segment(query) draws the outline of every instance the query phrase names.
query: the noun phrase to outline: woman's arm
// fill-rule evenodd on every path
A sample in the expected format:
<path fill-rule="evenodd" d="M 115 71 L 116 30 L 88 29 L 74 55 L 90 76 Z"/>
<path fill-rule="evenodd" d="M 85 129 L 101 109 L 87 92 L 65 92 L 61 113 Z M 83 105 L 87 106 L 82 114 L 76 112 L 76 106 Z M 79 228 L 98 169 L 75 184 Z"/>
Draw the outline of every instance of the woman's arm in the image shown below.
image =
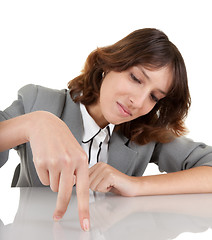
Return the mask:
<path fill-rule="evenodd" d="M 34 112 L 33 114 L 29 114 L 23 115 L 19 117 L 14 118 L 4 121 L 0 122 L 0 152 L 2 152 L 9 149 L 24 143 L 28 142 L 27 135 L 27 129 L 30 128 L 33 116 L 36 114 Z"/>
<path fill-rule="evenodd" d="M 87 156 L 64 122 L 54 115 L 48 112 L 42 111 L 37 111 L 4 121 L 0 123 L 0 152 L 24 143 L 29 141 L 31 146 L 33 155 L 33 159 L 39 178 L 44 185 L 49 185 L 53 191 L 58 192 L 58 195 L 56 207 L 54 214 L 54 219 L 59 220 L 65 213 L 71 197 L 73 182 L 73 176 L 76 175 L 76 182 L 80 222 L 83 229 L 88 231 L 89 227 L 89 196 L 88 173 L 88 165 Z"/>
<path fill-rule="evenodd" d="M 173 194 L 196 193 L 212 193 L 212 167 L 207 166 L 203 166 L 197 167 L 190 169 L 177 172 L 157 175 L 149 176 L 135 177 L 131 177 L 122 173 L 110 166 L 104 163 L 98 163 L 89 170 L 90 184 L 90 188 L 95 191 L 105 192 L 112 191 L 118 194 L 125 196 L 153 195 Z"/>

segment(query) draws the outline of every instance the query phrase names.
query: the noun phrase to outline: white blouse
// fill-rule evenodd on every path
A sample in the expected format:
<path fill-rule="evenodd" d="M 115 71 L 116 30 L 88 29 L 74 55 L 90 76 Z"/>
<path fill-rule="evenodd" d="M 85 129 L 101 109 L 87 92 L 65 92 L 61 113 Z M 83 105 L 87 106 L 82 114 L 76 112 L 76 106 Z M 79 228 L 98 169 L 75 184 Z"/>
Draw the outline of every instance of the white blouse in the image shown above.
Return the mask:
<path fill-rule="evenodd" d="M 80 104 L 80 108 L 82 116 L 84 129 L 81 146 L 87 154 L 89 163 L 89 167 L 91 167 L 94 165 L 99 161 L 107 163 L 108 157 L 108 144 L 114 128 L 114 124 L 108 124 L 105 128 L 101 129 L 89 114 L 87 111 L 86 107 L 82 104 Z"/>

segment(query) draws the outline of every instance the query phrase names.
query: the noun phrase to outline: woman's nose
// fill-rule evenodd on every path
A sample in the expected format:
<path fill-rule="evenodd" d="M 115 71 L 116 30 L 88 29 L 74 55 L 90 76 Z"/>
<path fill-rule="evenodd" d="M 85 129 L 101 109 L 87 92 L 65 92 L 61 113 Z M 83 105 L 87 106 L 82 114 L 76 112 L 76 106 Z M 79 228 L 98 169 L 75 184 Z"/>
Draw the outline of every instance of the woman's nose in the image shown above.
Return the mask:
<path fill-rule="evenodd" d="M 134 94 L 130 97 L 130 101 L 133 107 L 137 108 L 141 108 L 143 107 L 147 97 L 147 93 L 146 92 L 142 92 L 144 93 Z"/>

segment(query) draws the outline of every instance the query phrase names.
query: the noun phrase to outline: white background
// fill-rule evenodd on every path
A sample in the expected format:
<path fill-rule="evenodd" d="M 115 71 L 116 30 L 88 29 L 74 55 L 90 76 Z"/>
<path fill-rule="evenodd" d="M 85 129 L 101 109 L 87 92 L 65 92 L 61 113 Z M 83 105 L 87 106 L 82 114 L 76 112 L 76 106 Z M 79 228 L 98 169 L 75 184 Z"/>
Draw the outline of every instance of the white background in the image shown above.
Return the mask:
<path fill-rule="evenodd" d="M 66 88 L 68 81 L 79 74 L 88 54 L 97 47 L 112 44 L 138 28 L 153 27 L 164 31 L 173 43 L 178 47 L 184 58 L 187 68 L 190 89 L 192 100 L 192 106 L 186 122 L 190 132 L 188 136 L 196 141 L 202 141 L 212 146 L 211 121 L 211 98 L 212 94 L 211 85 L 212 26 L 211 1 L 207 0 L 198 1 L 194 0 L 148 0 L 144 1 L 140 0 L 120 1 L 83 0 L 71 1 L 63 0 L 59 1 L 51 0 L 0 0 L 0 109 L 2 110 L 11 104 L 16 98 L 18 89 L 27 83 L 32 83 L 59 89 Z M 9 162 L 0 170 L 0 187 L 9 186 L 14 168 L 18 161 L 16 154 L 12 151 Z M 147 173 L 154 173 L 154 168 L 150 167 Z"/>
<path fill-rule="evenodd" d="M 145 1 L 138 0 L 124 1 L 107 1 L 87 0 L 69 1 L 41 0 L 33 1 L 25 0 L 14 1 L 16 0 L 4 1 L 0 0 L 0 7 L 0 110 L 4 109 L 16 99 L 18 89 L 28 83 L 32 83 L 59 89 L 66 88 L 68 81 L 80 73 L 86 58 L 91 51 L 98 47 L 112 44 L 138 28 L 151 27 L 157 28 L 165 32 L 173 43 L 178 47 L 182 54 L 186 63 L 192 100 L 192 106 L 186 122 L 190 132 L 188 136 L 197 141 L 202 141 L 212 146 L 211 123 L 211 84 L 212 78 L 211 74 L 212 34 L 211 26 L 212 20 L 210 1 L 181 0 L 175 1 L 168 0 L 156 1 L 151 0 Z M 11 177 L 9 172 L 17 163 L 18 159 L 15 154 L 11 153 L 10 161 L 0 171 L 0 181 L 3 176 L 10 185 Z M 4 186 L 8 183 L 4 181 Z"/>

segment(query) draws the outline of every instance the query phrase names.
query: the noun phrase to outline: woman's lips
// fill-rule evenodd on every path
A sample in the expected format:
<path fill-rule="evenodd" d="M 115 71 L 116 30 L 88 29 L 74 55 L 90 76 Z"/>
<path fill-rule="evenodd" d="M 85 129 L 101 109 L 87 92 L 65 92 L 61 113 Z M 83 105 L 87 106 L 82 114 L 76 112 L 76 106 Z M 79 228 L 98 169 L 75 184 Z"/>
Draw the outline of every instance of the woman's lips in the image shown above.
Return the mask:
<path fill-rule="evenodd" d="M 132 116 L 132 114 L 129 110 L 128 108 L 127 108 L 123 105 L 121 103 L 117 102 L 118 108 L 120 112 L 123 116 Z"/>

